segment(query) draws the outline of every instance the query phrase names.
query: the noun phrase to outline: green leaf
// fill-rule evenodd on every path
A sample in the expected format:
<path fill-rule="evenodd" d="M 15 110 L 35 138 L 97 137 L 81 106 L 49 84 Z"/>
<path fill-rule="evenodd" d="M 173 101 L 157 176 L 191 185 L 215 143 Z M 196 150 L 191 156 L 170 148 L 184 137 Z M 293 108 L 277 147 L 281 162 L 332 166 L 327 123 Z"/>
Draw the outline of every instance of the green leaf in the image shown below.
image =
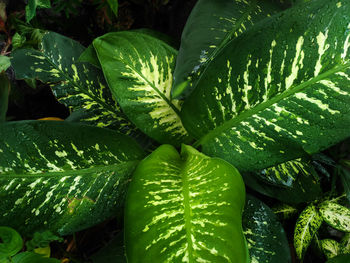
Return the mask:
<path fill-rule="evenodd" d="M 346 207 L 333 202 L 325 201 L 320 205 L 319 210 L 319 211 L 325 222 L 334 228 L 338 230 L 346 232 L 350 232 L 350 209 Z"/>
<path fill-rule="evenodd" d="M 183 126 L 179 116 L 180 106 L 179 101 L 170 99 L 170 92 L 173 78 L 172 73 L 175 61 L 176 51 L 172 48 L 160 40 L 142 33 L 134 32 L 118 32 L 107 34 L 94 40 L 93 44 L 96 50 L 104 72 L 106 79 L 113 94 L 123 110 L 128 117 L 139 129 L 152 138 L 161 143 L 168 143 L 176 145 L 189 140 L 187 133 Z"/>
<path fill-rule="evenodd" d="M 91 44 L 82 52 L 78 60 L 80 62 L 88 62 L 98 68 L 101 69 L 101 66 L 99 61 L 95 50 L 92 44 Z"/>
<path fill-rule="evenodd" d="M 61 261 L 57 259 L 44 257 L 41 255 L 35 253 L 29 252 L 22 252 L 14 257 L 12 260 L 13 263 L 60 263 Z"/>
<path fill-rule="evenodd" d="M 6 71 L 11 65 L 10 58 L 7 56 L 0 55 L 0 72 Z"/>
<path fill-rule="evenodd" d="M 335 169 L 337 169 L 337 173 L 340 177 L 342 184 L 344 188 L 344 190 L 348 200 L 350 201 L 350 171 L 348 171 L 348 168 L 340 166 L 339 166 Z"/>
<path fill-rule="evenodd" d="M 205 71 L 209 64 L 220 52 L 230 40 L 236 38 L 255 24 L 281 10 L 277 4 L 272 4 L 271 1 L 264 1 L 218 0 L 214 1 L 210 0 L 199 0 L 189 16 L 182 34 L 181 44 L 174 74 L 175 79 L 172 94 L 174 98 L 179 96 L 184 97 L 188 95 L 194 88 L 199 77 Z"/>
<path fill-rule="evenodd" d="M 350 254 L 346 254 L 344 255 L 340 255 L 330 259 L 325 263 L 346 263 L 350 262 Z"/>
<path fill-rule="evenodd" d="M 316 205 L 310 204 L 300 214 L 295 226 L 294 233 L 294 245 L 298 259 L 302 259 L 314 236 L 317 232 L 322 223 L 322 218 L 315 206 Z"/>
<path fill-rule="evenodd" d="M 256 174 L 261 178 L 271 184 L 279 186 L 292 187 L 295 182 L 296 184 L 296 179 L 301 176 L 305 177 L 314 178 L 315 181 L 319 180 L 316 172 L 312 165 L 309 161 L 305 161 L 301 159 L 292 160 L 284 163 L 282 163 L 276 166 L 264 169 Z"/>
<path fill-rule="evenodd" d="M 47 231 L 39 232 L 35 232 L 32 239 L 26 242 L 26 247 L 28 251 L 32 251 L 37 248 L 44 248 L 48 246 L 53 241 L 58 241 L 62 242 L 64 240 L 63 239 L 54 234 L 50 231 L 46 230 Z"/>
<path fill-rule="evenodd" d="M 118 0 L 107 0 L 107 2 L 109 5 L 112 11 L 117 18 L 118 16 Z"/>
<path fill-rule="evenodd" d="M 28 23 L 35 17 L 37 8 L 51 8 L 51 5 L 50 0 L 28 0 L 28 3 L 25 8 L 26 14 L 26 22 Z"/>
<path fill-rule="evenodd" d="M 241 221 L 245 197 L 244 183 L 238 171 L 230 164 L 220 159 L 207 157 L 190 146 L 182 145 L 180 155 L 173 146 L 163 145 L 140 163 L 133 175 L 133 180 L 129 187 L 126 203 L 125 218 L 125 243 L 128 262 L 233 262 L 241 263 L 249 262 L 248 252 L 242 230 Z"/>
<path fill-rule="evenodd" d="M 345 234 L 340 243 L 341 254 L 350 254 L 350 233 L 345 233 Z"/>
<path fill-rule="evenodd" d="M 118 131 L 129 134 L 135 128 L 127 119 L 125 115 L 121 112 L 119 107 L 113 98 L 111 93 L 106 84 L 102 71 L 96 68 L 89 63 L 77 62 L 78 58 L 85 48 L 76 41 L 53 32 L 49 32 L 44 35 L 41 46 L 41 50 L 25 49 L 16 50 L 13 54 L 12 64 L 15 70 L 17 79 L 30 79 L 35 78 L 45 82 L 51 83 L 53 92 L 60 102 L 75 110 L 83 110 L 85 114 L 84 118 L 80 119 L 81 122 L 100 127 L 106 127 L 118 129 Z"/>
<path fill-rule="evenodd" d="M 320 0 L 296 6 L 259 23 L 236 39 L 230 41 L 215 59 L 209 65 L 195 88 L 182 107 L 182 120 L 190 135 L 197 139 L 195 146 L 201 146 L 204 153 L 208 155 L 222 158 L 236 165 L 240 171 L 254 171 L 318 152 L 348 137 L 350 132 L 346 127 L 350 127 L 350 109 L 347 104 L 350 99 L 350 62 L 349 58 L 350 38 L 349 22 L 350 16 L 350 2 L 345 0 Z"/>
<path fill-rule="evenodd" d="M 13 229 L 8 227 L 0 226 L 0 262 L 4 262 L 2 260 L 6 262 L 5 260 L 10 257 L 14 256 L 16 254 L 21 250 L 23 245 L 23 241 L 21 237 L 18 232 Z"/>
<path fill-rule="evenodd" d="M 286 204 L 283 204 L 273 207 L 273 211 L 276 216 L 282 220 L 290 219 L 293 216 L 298 212 L 298 209 L 293 206 Z"/>
<path fill-rule="evenodd" d="M 8 107 L 8 103 L 10 88 L 10 83 L 5 73 L 0 73 L 0 123 L 5 121 L 6 119 L 6 115 Z"/>
<path fill-rule="evenodd" d="M 286 235 L 281 225 L 271 209 L 259 200 L 258 199 L 248 195 L 246 204 L 243 215 L 243 228 L 245 236 L 247 240 L 252 263 L 287 263 L 291 262 L 291 258 L 290 251 Z"/>
<path fill-rule="evenodd" d="M 22 122 L 10 122 L 0 125 L 0 183 L 0 209 L 1 213 L 0 224 L 13 227 L 22 233 L 31 234 L 36 231 L 49 229 L 54 233 L 64 235 L 89 227 L 112 216 L 123 206 L 126 188 L 131 174 L 139 160 L 145 155 L 133 139 L 114 131 L 85 125 L 59 121 L 24 121 Z"/>
<path fill-rule="evenodd" d="M 23 36 L 17 32 L 16 32 L 12 38 L 12 51 L 13 51 L 18 48 L 22 47 L 25 43 L 26 42 L 26 38 L 27 37 Z"/>
<path fill-rule="evenodd" d="M 328 259 L 332 258 L 338 255 L 338 254 L 340 250 L 339 243 L 336 241 L 332 239 L 324 239 L 320 241 L 322 249 L 322 250 L 327 258 Z"/>

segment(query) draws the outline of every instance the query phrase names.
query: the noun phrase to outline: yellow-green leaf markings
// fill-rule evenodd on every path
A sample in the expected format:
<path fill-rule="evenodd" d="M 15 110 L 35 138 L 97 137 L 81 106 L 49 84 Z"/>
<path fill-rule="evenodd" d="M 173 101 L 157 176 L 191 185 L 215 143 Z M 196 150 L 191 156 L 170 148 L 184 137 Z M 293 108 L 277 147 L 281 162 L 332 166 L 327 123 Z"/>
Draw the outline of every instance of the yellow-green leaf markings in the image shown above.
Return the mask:
<path fill-rule="evenodd" d="M 175 64 L 175 60 L 177 53 L 174 49 L 162 41 L 151 36 L 137 32 L 119 32 L 107 34 L 94 40 L 93 43 L 102 66 L 105 76 L 114 96 L 122 108 L 124 112 L 135 125 L 146 134 L 159 142 L 177 145 L 188 140 L 188 136 L 186 131 L 183 126 L 179 116 L 180 104 L 178 100 L 171 100 L 170 94 L 173 78 L 172 72 Z"/>
<path fill-rule="evenodd" d="M 40 50 L 26 49 L 19 49 L 12 53 L 13 57 L 11 61 L 16 73 L 16 77 L 20 79 L 35 78 L 51 84 L 52 90 L 59 101 L 74 110 L 83 112 L 79 121 L 92 125 L 100 127 L 112 127 L 117 129 L 126 133 L 135 127 L 127 120 L 125 115 L 121 112 L 119 107 L 114 100 L 110 91 L 104 79 L 103 72 L 93 66 L 89 63 L 78 62 L 78 58 L 85 48 L 76 41 L 53 32 L 48 32 L 43 37 Z"/>
<path fill-rule="evenodd" d="M 182 35 L 181 44 L 174 74 L 175 79 L 172 93 L 174 97 L 185 97 L 192 91 L 196 81 L 206 68 L 209 62 L 215 58 L 216 56 L 230 40 L 237 37 L 258 22 L 282 10 L 278 4 L 273 4 L 271 0 L 248 0 L 199 0 L 193 9 L 187 21 Z"/>
<path fill-rule="evenodd" d="M 294 245 L 298 259 L 302 259 L 304 255 L 306 250 L 310 244 L 314 236 L 317 232 L 323 221 L 321 216 L 316 208 L 314 204 L 310 204 L 301 212 L 295 226 L 294 233 Z"/>
<path fill-rule="evenodd" d="M 41 229 L 49 229 L 60 234 L 68 234 L 91 226 L 112 216 L 122 207 L 126 188 L 130 175 L 144 154 L 140 148 L 133 139 L 111 130 L 67 122 L 45 121 L 23 121 L 19 122 L 10 122 L 0 125 L 0 225 L 10 226 L 22 233 L 28 234 Z"/>
<path fill-rule="evenodd" d="M 245 236 L 247 240 L 249 250 L 251 259 L 251 263 L 291 263 L 291 258 L 290 251 L 286 235 L 281 225 L 271 209 L 259 200 L 253 197 L 248 195 L 243 215 L 243 227 Z M 237 262 L 236 260 L 231 262 Z"/>
<path fill-rule="evenodd" d="M 208 66 L 194 90 L 184 103 L 181 114 L 184 125 L 190 134 L 198 140 L 195 146 L 201 146 L 205 154 L 222 158 L 234 164 L 241 171 L 258 170 L 320 151 L 348 137 L 350 122 L 350 53 L 350 2 L 345 0 L 319 0 L 297 5 L 261 22 L 228 43 Z"/>
<path fill-rule="evenodd" d="M 325 201 L 320 205 L 319 210 L 319 211 L 325 222 L 327 222 L 329 225 L 338 230 L 346 232 L 350 232 L 350 209 L 346 207 L 333 202 Z"/>
<path fill-rule="evenodd" d="M 350 233 L 346 233 L 342 239 L 340 243 L 341 253 L 342 254 L 350 254 Z"/>
<path fill-rule="evenodd" d="M 338 242 L 332 239 L 324 239 L 320 241 L 321 247 L 323 252 L 327 258 L 328 259 L 332 258 L 338 255 L 339 251 L 340 251 L 340 247 Z"/>
<path fill-rule="evenodd" d="M 182 145 L 180 155 L 173 146 L 163 145 L 140 163 L 133 175 L 133 179 L 129 186 L 126 203 L 125 218 L 125 241 L 127 258 L 129 263 L 138 262 L 231 262 L 244 263 L 249 262 L 248 252 L 242 229 L 242 214 L 245 201 L 245 192 L 243 180 L 237 170 L 230 164 L 220 159 L 207 157 L 190 146 Z"/>

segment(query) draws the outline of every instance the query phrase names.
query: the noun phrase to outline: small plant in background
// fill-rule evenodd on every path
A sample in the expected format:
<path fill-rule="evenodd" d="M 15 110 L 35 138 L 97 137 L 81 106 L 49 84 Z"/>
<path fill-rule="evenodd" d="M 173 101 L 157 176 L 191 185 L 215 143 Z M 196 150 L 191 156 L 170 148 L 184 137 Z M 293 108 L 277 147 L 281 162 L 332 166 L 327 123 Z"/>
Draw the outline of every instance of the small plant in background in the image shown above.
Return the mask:
<path fill-rule="evenodd" d="M 173 48 L 164 36 L 151 30 L 136 30 L 111 32 L 98 37 L 86 48 L 77 41 L 54 32 L 34 28 L 27 22 L 34 21 L 37 9 L 53 7 L 53 12 L 76 12 L 81 1 L 64 2 L 60 1 L 29 1 L 26 10 L 26 23 L 17 18 L 10 57 L 16 79 L 49 86 L 57 100 L 69 109 L 70 115 L 63 121 L 5 121 L 10 83 L 4 72 L 0 88 L 0 197 L 1 225 L 13 227 L 24 236 L 32 236 L 36 231 L 51 230 L 33 236 L 32 241 L 26 243 L 27 251 L 17 254 L 22 249 L 22 239 L 14 230 L 4 227 L 2 258 L 22 262 L 31 257 L 49 256 L 48 244 L 52 241 L 62 241 L 58 236 L 70 235 L 119 215 L 125 217 L 123 230 L 119 229 L 117 255 L 111 258 L 131 262 L 292 262 L 293 258 L 288 242 L 293 242 L 297 258 L 306 261 L 313 241 L 329 262 L 341 262 L 349 258 L 350 211 L 348 207 L 349 186 L 348 155 L 328 148 L 349 138 L 350 22 L 350 4 L 344 0 L 282 1 L 225 1 L 199 0 L 193 9 L 183 32 L 179 51 Z M 102 10 L 108 7 L 116 20 L 119 1 L 93 1 Z M 278 215 L 299 217 L 287 230 L 288 238 L 278 219 Z M 273 212 L 262 200 L 274 204 L 276 199 L 283 203 Z M 153 5 L 167 5 L 167 1 L 152 1 Z M 314 252 L 312 260 L 325 257 Z M 10 67 L 6 62 L 3 71 Z"/>

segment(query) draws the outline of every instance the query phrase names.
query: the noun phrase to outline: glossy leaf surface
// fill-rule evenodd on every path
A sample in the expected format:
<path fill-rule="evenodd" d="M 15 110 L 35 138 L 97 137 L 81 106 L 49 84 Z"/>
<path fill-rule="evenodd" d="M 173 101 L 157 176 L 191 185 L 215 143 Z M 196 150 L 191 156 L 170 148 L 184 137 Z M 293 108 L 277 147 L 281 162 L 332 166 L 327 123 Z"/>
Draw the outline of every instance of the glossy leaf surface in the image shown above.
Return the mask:
<path fill-rule="evenodd" d="M 189 146 L 182 145 L 181 154 L 177 152 L 175 148 L 169 145 L 163 145 L 140 163 L 133 175 L 133 180 L 130 185 L 127 196 L 125 216 L 125 242 L 128 262 L 237 262 L 241 263 L 249 262 L 249 257 L 242 229 L 242 214 L 245 201 L 245 194 L 244 185 L 239 173 L 232 165 L 220 159 L 210 158 L 206 156 Z"/>
<path fill-rule="evenodd" d="M 60 234 L 68 234 L 89 227 L 110 217 L 123 205 L 126 187 L 131 173 L 144 154 L 134 140 L 126 136 L 110 130 L 79 124 L 51 121 L 24 121 L 22 122 L 11 122 L 0 125 L 0 195 L 1 200 L 0 207 L 0 225 L 10 226 L 23 233 L 30 233 L 43 229 L 47 229 Z"/>
<path fill-rule="evenodd" d="M 188 135 L 182 124 L 179 115 L 180 108 L 179 101 L 171 100 L 170 94 L 173 78 L 172 72 L 174 67 L 177 52 L 172 48 L 160 40 L 143 33 L 133 32 L 119 32 L 107 34 L 94 40 L 93 44 L 110 88 L 113 94 L 127 116 L 134 124 L 146 134 L 159 142 L 177 145 L 188 140 Z"/>
<path fill-rule="evenodd" d="M 319 0 L 295 6 L 255 26 L 227 44 L 217 57 L 211 62 L 195 88 L 182 107 L 182 120 L 189 133 L 199 141 L 194 146 L 201 146 L 205 154 L 222 158 L 236 165 L 240 171 L 258 170 L 306 155 L 316 153 L 348 137 L 350 133 L 346 127 L 350 126 L 350 61 L 349 57 L 350 39 L 350 2 L 345 0 Z"/>
<path fill-rule="evenodd" d="M 23 241 L 21 237 L 18 232 L 13 229 L 8 227 L 0 226 L 0 262 L 8 262 L 7 259 L 12 256 L 13 256 L 21 250 L 23 246 Z"/>
<path fill-rule="evenodd" d="M 286 235 L 281 225 L 271 209 L 259 200 L 251 196 L 247 196 L 247 203 L 246 203 L 243 215 L 243 228 L 247 241 L 252 263 L 278 263 L 282 262 L 287 263 L 291 262 L 291 258 L 290 251 Z"/>
<path fill-rule="evenodd" d="M 76 41 L 53 32 L 50 32 L 45 34 L 42 40 L 41 50 L 25 49 L 16 50 L 13 54 L 12 64 L 15 70 L 17 79 L 30 79 L 35 78 L 47 83 L 51 83 L 52 90 L 59 101 L 75 111 L 80 110 L 84 112 L 80 121 L 91 125 L 102 127 L 112 127 L 127 133 L 133 126 L 126 118 L 114 100 L 110 91 L 104 79 L 103 73 L 89 63 L 78 62 L 79 57 L 85 48 Z"/>
<path fill-rule="evenodd" d="M 323 221 L 321 216 L 316 208 L 312 203 L 303 210 L 299 216 L 298 220 L 297 220 L 294 232 L 294 245 L 298 259 L 302 259 L 314 236 L 317 232 Z"/>
<path fill-rule="evenodd" d="M 346 207 L 333 202 L 328 202 L 326 201 L 321 204 L 319 208 L 320 213 L 323 218 L 329 225 L 338 230 L 346 232 L 350 232 L 350 209 Z"/>
<path fill-rule="evenodd" d="M 173 91 L 172 92 L 174 97 L 185 97 L 193 90 L 200 75 L 205 71 L 209 64 L 220 52 L 228 41 L 237 37 L 253 25 L 281 10 L 280 6 L 269 1 L 264 1 L 218 0 L 214 1 L 210 0 L 199 0 L 193 9 L 187 21 L 182 35 L 181 44 L 176 64 L 176 68 L 174 74 L 175 79 Z"/>

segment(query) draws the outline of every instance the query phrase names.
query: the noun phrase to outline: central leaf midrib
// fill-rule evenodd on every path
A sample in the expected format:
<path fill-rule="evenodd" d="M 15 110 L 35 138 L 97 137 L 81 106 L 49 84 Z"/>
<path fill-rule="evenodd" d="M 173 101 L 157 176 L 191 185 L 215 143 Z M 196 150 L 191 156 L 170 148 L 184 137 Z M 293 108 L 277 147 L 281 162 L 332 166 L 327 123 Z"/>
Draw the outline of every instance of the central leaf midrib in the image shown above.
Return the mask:
<path fill-rule="evenodd" d="M 93 172 L 100 172 L 112 170 L 118 168 L 119 168 L 120 171 L 121 165 L 123 169 L 124 168 L 131 165 L 135 164 L 135 168 L 139 160 L 133 160 L 129 161 L 124 161 L 120 163 L 116 164 L 108 165 L 101 165 L 92 167 L 73 170 L 73 169 L 69 170 L 59 171 L 52 172 L 48 171 L 44 173 L 26 173 L 24 172 L 20 174 L 1 174 L 0 176 L 0 180 L 2 179 L 6 179 L 27 178 L 29 179 L 34 178 L 39 178 L 37 177 L 44 178 L 59 177 L 70 176 L 74 175 L 79 176 L 86 174 L 89 174 Z"/>
<path fill-rule="evenodd" d="M 181 170 L 181 173 L 183 185 L 183 191 L 182 191 L 184 199 L 184 214 L 185 224 L 186 238 L 188 246 L 187 250 L 188 252 L 188 262 L 190 263 L 194 262 L 193 251 L 193 245 L 191 236 L 192 230 L 191 216 L 190 195 L 189 185 L 188 176 L 188 170 L 185 165 Z"/>
<path fill-rule="evenodd" d="M 337 72 L 340 72 L 350 66 L 350 61 L 342 65 L 338 65 L 331 69 L 315 77 L 296 86 L 288 89 L 272 98 L 266 101 L 261 103 L 254 107 L 242 112 L 231 120 L 226 121 L 222 124 L 209 132 L 196 141 L 193 145 L 195 147 L 202 145 L 209 140 L 217 137 L 225 131 L 232 128 L 236 126 L 242 122 L 246 119 L 262 111 L 286 98 L 304 90 L 309 86 Z"/>

